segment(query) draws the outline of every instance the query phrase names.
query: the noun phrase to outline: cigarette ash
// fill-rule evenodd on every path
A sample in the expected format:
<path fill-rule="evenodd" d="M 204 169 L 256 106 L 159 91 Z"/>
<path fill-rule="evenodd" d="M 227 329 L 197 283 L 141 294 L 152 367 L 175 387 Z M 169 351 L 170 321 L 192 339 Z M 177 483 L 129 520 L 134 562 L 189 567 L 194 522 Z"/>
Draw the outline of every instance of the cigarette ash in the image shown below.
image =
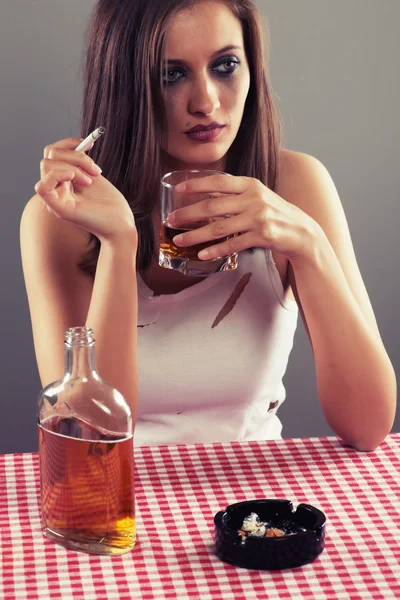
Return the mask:
<path fill-rule="evenodd" d="M 242 526 L 238 531 L 238 535 L 242 538 L 242 544 L 245 544 L 248 537 L 262 538 L 281 537 L 295 534 L 306 529 L 294 526 L 290 521 L 284 520 L 278 523 L 266 522 L 261 522 L 259 516 L 253 512 L 244 518 Z"/>

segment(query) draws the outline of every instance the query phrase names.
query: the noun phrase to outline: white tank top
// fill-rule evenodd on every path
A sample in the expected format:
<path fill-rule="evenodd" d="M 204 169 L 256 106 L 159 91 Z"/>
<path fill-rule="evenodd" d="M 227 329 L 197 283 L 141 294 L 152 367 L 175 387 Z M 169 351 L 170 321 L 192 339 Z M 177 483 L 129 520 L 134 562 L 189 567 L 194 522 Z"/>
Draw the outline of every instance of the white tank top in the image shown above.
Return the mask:
<path fill-rule="evenodd" d="M 138 273 L 138 358 L 139 400 L 135 439 L 135 445 L 147 445 L 209 443 L 219 441 L 276 439 L 281 437 L 281 424 L 275 413 L 286 397 L 282 381 L 291 349 L 298 316 L 297 303 L 285 300 L 282 283 L 270 251 L 258 247 L 253 253 L 240 252 L 237 270 L 214 274 L 175 294 L 154 296 Z"/>

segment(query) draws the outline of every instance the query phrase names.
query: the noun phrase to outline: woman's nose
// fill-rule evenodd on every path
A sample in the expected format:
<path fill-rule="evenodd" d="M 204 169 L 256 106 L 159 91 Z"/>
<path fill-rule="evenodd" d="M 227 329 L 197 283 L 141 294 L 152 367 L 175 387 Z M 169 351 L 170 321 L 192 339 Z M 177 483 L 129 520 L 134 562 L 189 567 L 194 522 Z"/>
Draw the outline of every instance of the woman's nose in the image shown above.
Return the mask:
<path fill-rule="evenodd" d="M 188 109 L 190 113 L 201 113 L 205 115 L 210 115 L 214 112 L 219 109 L 220 105 L 218 90 L 216 85 L 206 77 L 202 77 L 195 82 L 192 86 Z"/>

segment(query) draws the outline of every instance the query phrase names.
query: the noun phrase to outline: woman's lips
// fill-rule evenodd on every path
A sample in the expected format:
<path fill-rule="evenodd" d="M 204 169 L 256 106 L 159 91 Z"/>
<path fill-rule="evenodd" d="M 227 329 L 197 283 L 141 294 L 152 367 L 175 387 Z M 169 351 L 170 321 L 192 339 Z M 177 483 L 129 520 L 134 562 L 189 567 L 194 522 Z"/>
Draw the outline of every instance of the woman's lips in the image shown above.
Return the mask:
<path fill-rule="evenodd" d="M 220 135 L 225 126 L 220 126 L 215 128 L 207 130 L 200 131 L 190 132 L 185 133 L 185 135 L 194 141 L 201 142 L 207 142 L 214 139 Z"/>

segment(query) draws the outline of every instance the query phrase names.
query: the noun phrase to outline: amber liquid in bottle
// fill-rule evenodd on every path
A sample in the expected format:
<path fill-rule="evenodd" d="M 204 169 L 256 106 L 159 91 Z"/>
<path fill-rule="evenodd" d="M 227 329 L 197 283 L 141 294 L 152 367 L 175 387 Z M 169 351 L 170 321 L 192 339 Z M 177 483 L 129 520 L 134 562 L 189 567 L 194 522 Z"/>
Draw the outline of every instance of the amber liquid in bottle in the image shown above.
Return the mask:
<path fill-rule="evenodd" d="M 135 545 L 136 532 L 134 501 L 133 458 L 133 445 L 132 436 L 122 439 L 116 439 L 75 418 L 54 417 L 39 426 L 39 445 L 42 499 L 42 522 L 45 535 L 51 539 L 65 546 L 101 554 L 119 554 L 128 550 Z"/>
<path fill-rule="evenodd" d="M 77 419 L 56 417 L 39 425 L 39 444 L 42 498 L 42 522 L 45 535 L 51 539 L 65 546 L 101 554 L 119 554 L 128 550 L 135 545 L 136 532 L 134 501 L 133 458 L 133 446 L 132 435 L 123 440 L 104 434 Z M 71 434 L 84 437 L 70 437 Z"/>

